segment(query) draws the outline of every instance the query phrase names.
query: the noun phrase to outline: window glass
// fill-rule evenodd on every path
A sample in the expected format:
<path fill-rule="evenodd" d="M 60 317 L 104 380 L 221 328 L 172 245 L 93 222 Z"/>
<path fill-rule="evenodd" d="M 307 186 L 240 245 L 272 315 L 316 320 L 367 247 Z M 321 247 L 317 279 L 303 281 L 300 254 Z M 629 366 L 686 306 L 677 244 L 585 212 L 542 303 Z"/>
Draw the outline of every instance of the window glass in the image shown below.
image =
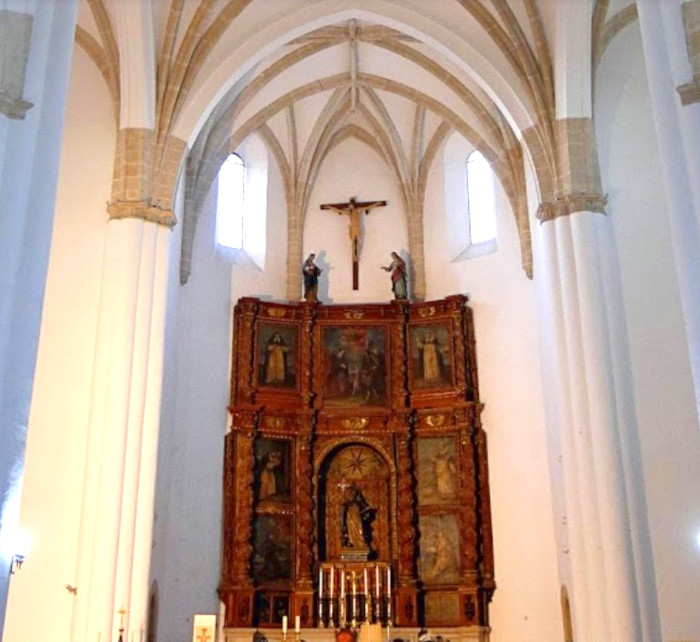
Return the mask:
<path fill-rule="evenodd" d="M 492 241 L 496 239 L 496 221 L 494 177 L 492 168 L 483 155 L 477 150 L 470 154 L 466 162 L 467 184 L 469 227 L 470 241 L 471 245 Z"/>
<path fill-rule="evenodd" d="M 218 176 L 217 211 L 217 241 L 219 245 L 235 249 L 243 249 L 243 243 L 245 165 L 241 157 L 236 154 L 230 154 L 220 169 Z"/>

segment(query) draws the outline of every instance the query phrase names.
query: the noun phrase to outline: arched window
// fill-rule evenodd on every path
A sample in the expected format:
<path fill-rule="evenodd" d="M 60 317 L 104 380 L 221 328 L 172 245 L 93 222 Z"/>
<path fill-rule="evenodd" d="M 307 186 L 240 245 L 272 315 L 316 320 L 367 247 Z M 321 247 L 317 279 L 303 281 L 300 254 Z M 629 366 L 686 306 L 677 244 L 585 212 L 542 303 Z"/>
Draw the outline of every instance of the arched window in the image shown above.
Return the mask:
<path fill-rule="evenodd" d="M 223 164 L 219 171 L 218 178 L 216 229 L 217 243 L 222 246 L 234 249 L 243 249 L 244 207 L 246 169 L 242 158 L 236 154 L 232 152 Z"/>
<path fill-rule="evenodd" d="M 496 232 L 496 216 L 494 178 L 493 169 L 480 151 L 476 150 L 468 156 L 466 163 L 466 171 L 468 206 L 469 230 L 470 246 L 482 244 L 494 245 L 490 251 L 495 250 Z"/>

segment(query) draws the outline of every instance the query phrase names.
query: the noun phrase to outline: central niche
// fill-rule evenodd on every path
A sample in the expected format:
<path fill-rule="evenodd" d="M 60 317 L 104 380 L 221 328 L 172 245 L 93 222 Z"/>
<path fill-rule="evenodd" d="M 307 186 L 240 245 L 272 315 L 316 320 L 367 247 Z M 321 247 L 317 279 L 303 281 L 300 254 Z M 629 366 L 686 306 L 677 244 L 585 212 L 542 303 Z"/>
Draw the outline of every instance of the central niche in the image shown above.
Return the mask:
<path fill-rule="evenodd" d="M 339 447 L 330 453 L 321 466 L 319 484 L 320 496 L 319 527 L 320 560 L 326 562 L 375 561 L 391 561 L 391 520 L 390 513 L 391 471 L 384 457 L 367 445 L 354 443 Z"/>

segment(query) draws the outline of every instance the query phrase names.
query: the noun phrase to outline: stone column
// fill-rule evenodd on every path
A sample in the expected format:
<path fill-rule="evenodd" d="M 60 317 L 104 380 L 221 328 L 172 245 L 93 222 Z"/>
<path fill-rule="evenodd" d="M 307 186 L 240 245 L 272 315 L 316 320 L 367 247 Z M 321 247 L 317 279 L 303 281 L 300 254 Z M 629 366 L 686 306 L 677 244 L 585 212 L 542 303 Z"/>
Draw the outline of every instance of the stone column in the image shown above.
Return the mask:
<path fill-rule="evenodd" d="M 135 631 L 137 639 L 145 631 L 155 475 L 162 375 L 162 350 L 170 229 L 139 218 L 110 221 L 107 230 L 99 312 L 80 531 L 77 583 L 80 589 L 74 606 L 73 640 L 112 638 L 119 620 L 115 615 L 120 608 L 126 609 L 126 632 Z"/>
<path fill-rule="evenodd" d="M 424 301 L 426 294 L 423 219 L 423 195 L 410 200 L 408 207 L 408 236 L 410 271 L 408 277 L 409 296 L 416 301 Z"/>
<path fill-rule="evenodd" d="M 611 223 L 605 213 L 591 112 L 591 35 L 592 3 L 580 2 L 558 5 L 555 63 L 556 102 L 555 149 L 556 169 L 552 176 L 553 202 L 542 203 L 538 212 L 536 278 L 541 311 L 540 326 L 545 389 L 549 391 L 546 408 L 560 580 L 571 596 L 574 639 L 585 641 L 652 642 L 660 639 L 660 630 L 640 456 L 626 334 L 626 324 L 619 283 L 619 271 Z"/>
<path fill-rule="evenodd" d="M 698 53 L 700 4 L 695 0 L 681 4 L 677 0 L 661 4 L 656 0 L 639 0 L 637 4 L 645 62 L 666 196 L 667 208 L 679 285 L 698 412 L 700 417 L 700 90 L 693 99 L 692 85 L 696 82 L 700 57 Z M 686 44 L 685 16 L 689 40 Z"/>
<path fill-rule="evenodd" d="M 617 266 L 610 222 L 603 213 L 578 210 L 543 223 L 538 231 L 545 283 L 539 284 L 544 298 L 542 312 L 543 366 L 551 396 L 548 417 L 551 453 L 552 483 L 561 489 L 560 501 L 555 503 L 563 528 L 557 528 L 561 579 L 571 592 L 575 637 L 584 640 L 611 639 L 629 642 L 658 640 L 660 635 L 643 484 L 636 423 L 633 413 L 631 374 L 626 367 L 626 339 L 624 318 L 619 298 Z"/>
<path fill-rule="evenodd" d="M 7 0 L 0 11 L 0 426 L 0 487 L 1 515 L 0 542 L 7 542 L 17 529 L 27 429 L 51 236 L 62 132 L 78 4 L 77 0 L 66 0 L 60 4 L 48 2 L 31 3 Z M 2 545 L 0 556 L 0 634 L 3 628 L 8 587 L 11 550 Z"/>
<path fill-rule="evenodd" d="M 116 3 L 112 17 L 119 56 L 120 98 L 119 128 L 104 253 L 82 507 L 79 531 L 78 592 L 74 605 L 72 641 L 116 639 L 120 620 L 116 613 L 124 608 L 124 639 L 143 640 L 146 632 L 156 464 L 160 414 L 166 297 L 172 227 L 175 222 L 172 204 L 180 157 L 185 143 L 169 139 L 159 146 L 155 129 L 155 47 L 151 2 Z"/>

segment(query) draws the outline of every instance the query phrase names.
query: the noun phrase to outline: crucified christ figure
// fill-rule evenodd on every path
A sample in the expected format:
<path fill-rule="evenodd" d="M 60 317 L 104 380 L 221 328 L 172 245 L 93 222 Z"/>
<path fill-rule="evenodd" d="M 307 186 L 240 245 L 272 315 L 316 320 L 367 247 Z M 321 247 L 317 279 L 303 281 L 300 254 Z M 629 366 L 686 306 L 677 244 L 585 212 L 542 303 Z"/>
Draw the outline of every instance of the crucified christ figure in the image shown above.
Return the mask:
<path fill-rule="evenodd" d="M 360 217 L 361 213 L 368 215 L 371 210 L 377 207 L 386 206 L 387 201 L 357 202 L 353 196 L 345 203 L 321 204 L 320 209 L 334 211 L 341 215 L 345 214 L 350 217 L 349 235 L 351 240 L 352 248 L 353 274 L 353 290 L 359 289 L 359 246 L 361 238 L 361 228 Z"/>

